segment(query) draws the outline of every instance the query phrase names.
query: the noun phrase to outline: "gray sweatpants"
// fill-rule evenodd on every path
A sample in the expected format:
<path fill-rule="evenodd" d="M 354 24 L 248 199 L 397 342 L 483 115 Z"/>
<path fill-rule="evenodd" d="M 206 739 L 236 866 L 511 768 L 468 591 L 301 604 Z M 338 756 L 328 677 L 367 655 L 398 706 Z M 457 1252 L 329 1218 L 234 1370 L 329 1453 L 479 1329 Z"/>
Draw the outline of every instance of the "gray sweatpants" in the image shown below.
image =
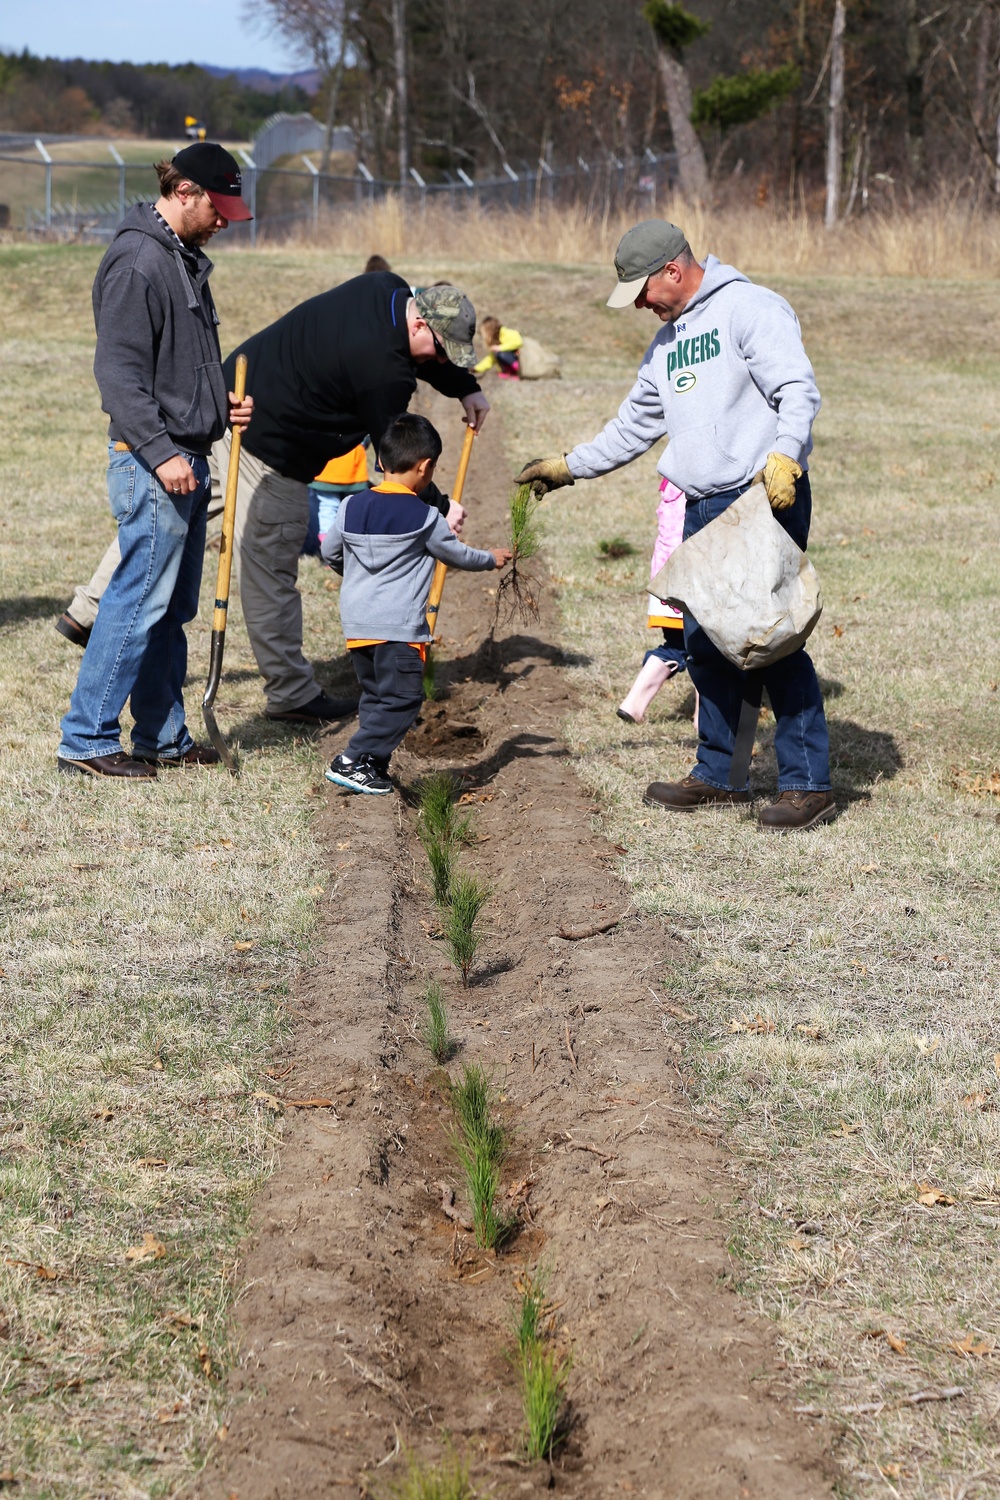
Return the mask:
<path fill-rule="evenodd" d="M 234 540 L 234 566 L 250 643 L 265 684 L 268 713 L 296 710 L 322 691 L 310 664 L 304 657 L 302 604 L 297 582 L 299 558 L 308 527 L 309 501 L 307 484 L 284 477 L 244 450 L 241 458 Z M 100 599 L 120 558 L 117 538 L 109 546 L 90 581 L 76 589 L 68 612 L 82 626 L 93 625 Z M 211 454 L 212 494 L 208 512 L 210 521 L 221 518 L 224 490 L 219 477 L 228 471 L 230 436 L 228 430 Z"/>

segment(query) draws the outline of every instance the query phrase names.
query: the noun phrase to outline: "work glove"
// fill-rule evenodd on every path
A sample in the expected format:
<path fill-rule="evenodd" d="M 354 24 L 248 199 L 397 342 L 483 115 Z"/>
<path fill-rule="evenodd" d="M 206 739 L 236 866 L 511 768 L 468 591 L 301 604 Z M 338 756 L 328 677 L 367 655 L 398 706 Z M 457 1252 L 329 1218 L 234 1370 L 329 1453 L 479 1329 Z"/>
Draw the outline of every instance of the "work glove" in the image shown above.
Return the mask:
<path fill-rule="evenodd" d="M 773 452 L 768 456 L 764 469 L 759 477 L 765 486 L 768 500 L 773 511 L 781 511 L 790 507 L 796 499 L 795 483 L 801 476 L 803 472 L 801 465 L 780 452 Z"/>
<path fill-rule="evenodd" d="M 530 484 L 536 495 L 544 495 L 553 489 L 574 484 L 575 480 L 566 463 L 564 454 L 553 457 L 528 461 L 513 481 L 518 485 Z"/>

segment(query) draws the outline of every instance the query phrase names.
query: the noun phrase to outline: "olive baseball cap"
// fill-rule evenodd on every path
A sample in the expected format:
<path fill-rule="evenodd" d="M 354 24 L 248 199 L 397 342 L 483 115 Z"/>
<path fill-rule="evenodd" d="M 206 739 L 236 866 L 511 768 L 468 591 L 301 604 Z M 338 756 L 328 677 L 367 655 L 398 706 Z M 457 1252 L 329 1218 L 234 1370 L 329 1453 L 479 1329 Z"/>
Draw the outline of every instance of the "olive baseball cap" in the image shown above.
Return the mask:
<path fill-rule="evenodd" d="M 240 168 L 234 157 L 219 144 L 207 142 L 198 142 L 183 149 L 172 158 L 172 164 L 180 173 L 203 189 L 218 213 L 227 220 L 235 222 L 252 220 L 253 215 L 241 196 L 242 180 Z"/>
<path fill-rule="evenodd" d="M 470 369 L 478 362 L 472 341 L 476 330 L 476 314 L 472 302 L 453 285 L 429 287 L 418 292 L 415 297 L 415 308 L 437 337 L 452 363 L 463 369 Z"/>
<path fill-rule="evenodd" d="M 648 220 L 640 223 L 628 231 L 620 241 L 615 256 L 615 266 L 618 282 L 606 305 L 615 308 L 623 308 L 632 305 L 644 286 L 649 276 L 660 270 L 687 248 L 688 242 L 683 231 L 671 223 L 661 220 Z"/>

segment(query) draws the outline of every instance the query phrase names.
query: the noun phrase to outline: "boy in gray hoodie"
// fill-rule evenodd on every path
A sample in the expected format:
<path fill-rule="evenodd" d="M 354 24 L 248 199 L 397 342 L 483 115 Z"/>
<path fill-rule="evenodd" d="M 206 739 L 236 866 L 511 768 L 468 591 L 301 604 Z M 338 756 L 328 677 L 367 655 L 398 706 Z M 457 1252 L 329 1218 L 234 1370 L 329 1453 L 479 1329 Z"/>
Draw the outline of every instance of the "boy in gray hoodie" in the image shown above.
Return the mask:
<path fill-rule="evenodd" d="M 357 794 L 386 795 L 394 790 L 387 771 L 390 758 L 418 717 L 423 700 L 423 668 L 432 634 L 427 622 L 427 604 L 436 561 L 464 570 L 482 571 L 503 567 L 512 557 L 507 549 L 477 550 L 458 542 L 439 511 L 418 498 L 431 483 L 442 445 L 435 427 L 423 416 L 406 412 L 391 421 L 383 434 L 378 455 L 384 476 L 381 484 L 346 498 L 321 546 L 323 560 L 344 577 L 339 601 L 344 635 L 362 691 L 359 707 L 359 728 L 325 773 L 327 780 Z"/>

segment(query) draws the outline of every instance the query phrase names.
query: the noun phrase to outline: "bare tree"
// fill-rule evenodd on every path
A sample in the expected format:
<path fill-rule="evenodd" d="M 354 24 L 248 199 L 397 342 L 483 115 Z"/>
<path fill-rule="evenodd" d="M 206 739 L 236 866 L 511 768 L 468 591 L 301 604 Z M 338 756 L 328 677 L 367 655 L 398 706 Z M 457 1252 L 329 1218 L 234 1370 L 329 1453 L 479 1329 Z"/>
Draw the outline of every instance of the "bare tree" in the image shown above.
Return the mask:
<path fill-rule="evenodd" d="M 843 153 L 844 80 L 844 37 L 846 26 L 845 0 L 835 0 L 834 15 L 830 46 L 830 77 L 826 163 L 826 183 L 825 226 L 829 230 L 837 225 L 839 214 Z"/>
<path fill-rule="evenodd" d="M 684 58 L 684 48 L 708 32 L 710 25 L 687 12 L 681 5 L 662 0 L 649 0 L 643 12 L 652 27 L 656 40 L 658 65 L 664 92 L 678 164 L 678 174 L 682 193 L 693 201 L 705 201 L 709 195 L 709 179 L 703 147 L 692 123 L 692 93 Z"/>
<path fill-rule="evenodd" d="M 348 25 L 350 17 L 349 0 L 244 0 L 243 12 L 247 20 L 263 24 L 269 30 L 283 37 L 302 58 L 311 62 L 320 74 L 327 98 L 325 143 L 321 170 L 328 172 L 336 112 L 345 64 Z"/>
<path fill-rule="evenodd" d="M 409 127 L 409 99 L 406 16 L 406 0 L 392 0 L 392 21 L 395 75 L 395 81 L 398 151 L 398 168 L 400 181 L 405 182 L 409 176 L 410 168 Z"/>

